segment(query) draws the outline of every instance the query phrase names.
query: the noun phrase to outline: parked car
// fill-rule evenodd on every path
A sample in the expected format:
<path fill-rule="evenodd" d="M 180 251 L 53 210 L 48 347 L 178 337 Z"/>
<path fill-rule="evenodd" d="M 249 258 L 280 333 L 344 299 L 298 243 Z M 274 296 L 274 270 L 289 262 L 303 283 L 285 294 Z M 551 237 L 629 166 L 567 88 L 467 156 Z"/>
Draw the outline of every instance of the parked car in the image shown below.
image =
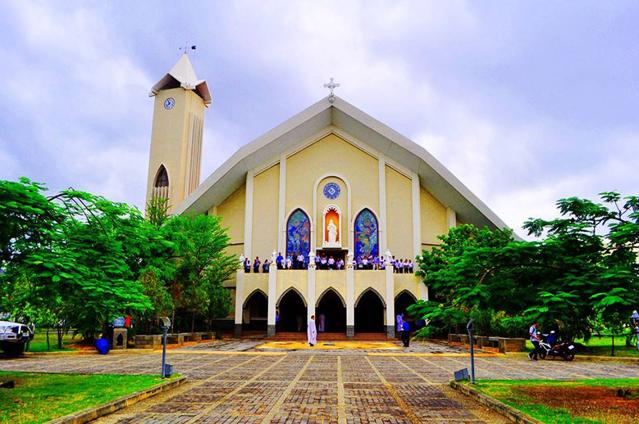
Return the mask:
<path fill-rule="evenodd" d="M 34 332 L 32 327 L 20 323 L 7 321 L 0 321 L 0 350 L 4 351 L 5 354 L 12 356 L 17 356 L 22 354 L 25 350 L 28 344 L 34 338 Z"/>

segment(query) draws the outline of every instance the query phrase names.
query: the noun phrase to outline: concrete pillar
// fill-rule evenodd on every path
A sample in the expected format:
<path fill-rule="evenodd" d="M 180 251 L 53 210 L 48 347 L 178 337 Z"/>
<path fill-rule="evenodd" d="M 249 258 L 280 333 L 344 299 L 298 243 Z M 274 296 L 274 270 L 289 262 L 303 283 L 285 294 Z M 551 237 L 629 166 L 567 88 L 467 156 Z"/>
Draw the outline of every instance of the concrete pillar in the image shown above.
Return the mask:
<path fill-rule="evenodd" d="M 253 210 L 254 170 L 247 171 L 245 190 L 245 211 L 244 234 L 244 256 L 252 260 L 252 234 Z"/>
<path fill-rule="evenodd" d="M 421 237 L 421 213 L 420 190 L 419 175 L 413 172 L 411 177 L 412 183 L 412 212 L 413 244 L 413 259 L 422 254 Z"/>
<path fill-rule="evenodd" d="M 234 330 L 234 336 L 238 338 L 241 337 L 242 331 L 243 311 L 244 289 L 244 278 L 245 274 L 243 268 L 240 268 L 236 273 L 236 282 L 235 305 Z"/>
<path fill-rule="evenodd" d="M 455 227 L 457 224 L 456 211 L 450 208 L 446 208 L 447 221 L 447 225 L 449 229 Z"/>
<path fill-rule="evenodd" d="M 278 273 L 276 265 L 276 252 L 273 252 L 270 265 L 269 264 L 268 287 L 268 300 L 267 323 L 267 336 L 271 336 L 275 335 L 276 329 L 276 313 L 277 291 L 277 275 Z"/>
<path fill-rule="evenodd" d="M 345 267 L 346 275 L 346 333 L 348 338 L 352 338 L 355 334 L 354 325 L 354 279 L 353 256 L 353 252 L 349 250 Z"/>
<path fill-rule="evenodd" d="M 278 244 L 277 246 L 278 252 L 284 252 L 283 255 L 286 255 L 286 221 L 285 223 L 286 215 L 285 211 L 286 197 L 286 155 L 282 154 L 280 157 L 279 192 L 278 201 Z"/>
<path fill-rule="evenodd" d="M 387 337 L 391 338 L 395 338 L 395 332 L 394 289 L 394 268 L 392 264 L 392 254 L 387 249 L 386 254 L 386 262 L 385 266 L 386 278 L 386 289 L 385 293 L 386 311 L 386 329 Z"/>
<path fill-rule="evenodd" d="M 309 254 L 309 264 L 307 272 L 307 323 L 311 316 L 315 314 L 316 290 L 316 279 L 315 258 L 315 254 L 311 251 Z"/>
<path fill-rule="evenodd" d="M 387 248 L 387 238 L 386 205 L 386 164 L 384 157 L 380 157 L 378 160 L 378 171 L 379 193 L 379 208 L 378 212 L 379 222 L 379 253 L 384 252 Z"/>
<path fill-rule="evenodd" d="M 419 299 L 427 301 L 428 299 L 428 289 L 426 285 L 422 282 L 420 282 L 419 285 Z"/>

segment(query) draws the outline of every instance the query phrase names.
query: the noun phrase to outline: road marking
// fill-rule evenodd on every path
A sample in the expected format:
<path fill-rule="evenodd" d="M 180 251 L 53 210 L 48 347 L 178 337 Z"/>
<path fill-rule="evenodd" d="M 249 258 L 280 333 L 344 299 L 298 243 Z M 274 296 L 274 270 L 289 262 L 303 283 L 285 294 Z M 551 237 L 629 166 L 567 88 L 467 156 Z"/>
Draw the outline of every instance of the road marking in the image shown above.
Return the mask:
<path fill-rule="evenodd" d="M 273 406 L 269 411 L 262 421 L 262 424 L 270 423 L 275 413 L 277 413 L 287 397 L 293 389 L 295 385 L 301 378 L 301 377 L 308 367 L 314 357 L 312 354 L 305 364 L 297 374 L 295 378 L 292 380 Z"/>
<path fill-rule="evenodd" d="M 346 416 L 345 395 L 344 384 L 343 380 L 342 371 L 341 357 L 339 355 L 337 358 L 337 374 L 338 412 L 338 424 L 346 424 Z"/>
<path fill-rule="evenodd" d="M 421 420 L 414 414 L 410 408 L 399 395 L 395 389 L 384 377 L 381 373 L 372 362 L 367 355 L 365 358 L 371 366 L 384 385 L 386 389 L 391 396 L 397 403 L 402 411 L 405 413 L 412 423 L 417 424 L 421 423 Z"/>

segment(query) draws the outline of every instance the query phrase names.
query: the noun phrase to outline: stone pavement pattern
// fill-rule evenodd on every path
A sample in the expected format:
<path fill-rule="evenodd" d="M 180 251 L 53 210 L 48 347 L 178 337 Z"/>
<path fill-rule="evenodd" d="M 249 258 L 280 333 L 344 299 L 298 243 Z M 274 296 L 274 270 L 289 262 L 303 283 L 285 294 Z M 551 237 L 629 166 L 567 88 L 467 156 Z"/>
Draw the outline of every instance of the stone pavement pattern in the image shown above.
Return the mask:
<path fill-rule="evenodd" d="M 384 354 L 333 354 L 304 351 L 288 353 L 206 353 L 194 351 L 185 353 L 169 352 L 169 359 L 176 371 L 189 377 L 189 383 L 171 392 L 147 400 L 102 419 L 102 423 L 334 423 L 342 424 L 447 422 L 454 423 L 506 422 L 502 418 L 484 410 L 469 400 L 451 392 L 446 385 L 455 370 L 468 366 L 468 358 L 455 356 Z M 550 361 L 533 362 L 501 357 L 477 357 L 478 378 L 509 379 L 534 378 L 554 378 L 567 379 L 601 377 L 625 377 L 637 374 L 639 368 L 636 364 Z M 158 353 L 143 354 L 93 355 L 46 355 L 0 361 L 0 369 L 7 370 L 98 373 L 153 373 L 158 371 L 160 358 Z"/>

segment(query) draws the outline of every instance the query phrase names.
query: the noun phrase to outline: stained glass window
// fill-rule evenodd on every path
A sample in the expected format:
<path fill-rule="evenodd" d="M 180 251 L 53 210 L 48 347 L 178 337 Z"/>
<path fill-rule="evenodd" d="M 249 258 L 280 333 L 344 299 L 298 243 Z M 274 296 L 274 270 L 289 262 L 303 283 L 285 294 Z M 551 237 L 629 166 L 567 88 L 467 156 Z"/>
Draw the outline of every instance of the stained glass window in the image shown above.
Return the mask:
<path fill-rule="evenodd" d="M 296 209 L 290 216 L 287 223 L 287 255 L 296 255 L 303 254 L 307 259 L 310 251 L 310 220 L 306 213 L 300 209 Z"/>
<path fill-rule="evenodd" d="M 354 248 L 355 258 L 372 256 L 374 257 L 379 255 L 378 235 L 379 235 L 377 218 L 369 209 L 363 209 L 358 215 L 354 224 Z"/>

